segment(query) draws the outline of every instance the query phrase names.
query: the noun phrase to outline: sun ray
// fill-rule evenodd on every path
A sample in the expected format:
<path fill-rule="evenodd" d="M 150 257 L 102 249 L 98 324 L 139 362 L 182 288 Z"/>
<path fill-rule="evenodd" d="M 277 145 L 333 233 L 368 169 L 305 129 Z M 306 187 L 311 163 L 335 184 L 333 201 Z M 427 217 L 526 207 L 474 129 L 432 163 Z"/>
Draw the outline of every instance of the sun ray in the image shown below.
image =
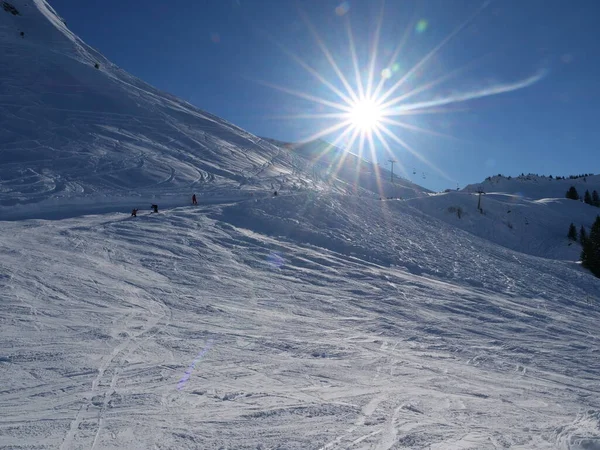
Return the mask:
<path fill-rule="evenodd" d="M 351 56 L 352 61 L 354 69 L 359 98 L 364 98 L 365 94 L 363 86 L 362 79 L 360 72 L 359 63 L 354 42 L 351 26 L 350 20 L 347 16 L 345 21 L 348 37 Z"/>
<path fill-rule="evenodd" d="M 318 72 L 298 56 L 282 44 L 273 38 L 267 33 L 265 32 L 275 44 L 282 51 L 291 58 L 298 64 L 314 77 L 327 87 L 333 92 L 340 98 L 347 103 L 351 103 L 351 98 L 346 95 Z"/>
<path fill-rule="evenodd" d="M 372 98 L 371 92 L 373 87 L 373 82 L 374 74 L 378 51 L 379 43 L 380 36 L 383 19 L 385 4 L 385 0 L 381 0 L 381 7 L 376 27 L 375 34 L 371 51 L 371 59 L 369 64 L 367 85 L 366 90 L 366 98 Z"/>
<path fill-rule="evenodd" d="M 321 104 L 325 106 L 329 106 L 339 110 L 344 111 L 351 113 L 352 109 L 350 105 L 345 105 L 322 99 L 322 98 L 299 91 L 281 86 L 276 84 L 264 81 L 258 80 L 252 80 L 257 83 L 276 90 L 287 93 L 294 96 Z"/>
<path fill-rule="evenodd" d="M 352 128 L 354 127 L 348 126 L 332 143 L 327 145 L 325 149 L 321 152 L 319 154 L 315 159 L 314 161 L 315 163 L 321 160 L 326 154 L 330 152 L 332 148 L 336 147 L 341 142 L 342 142 L 345 137 L 356 129 Z"/>
<path fill-rule="evenodd" d="M 400 87 L 404 84 L 404 82 L 425 64 L 434 56 L 469 24 L 490 4 L 486 2 L 476 10 L 476 11 L 457 27 L 436 46 L 428 53 L 385 93 L 381 97 L 382 102 L 388 98 Z"/>
<path fill-rule="evenodd" d="M 355 154 L 356 163 L 354 170 L 354 177 L 353 181 L 351 185 L 355 192 L 357 191 L 358 182 L 360 175 L 361 163 L 363 150 L 364 148 L 364 144 L 367 132 L 361 132 L 360 135 L 359 147 L 359 151 L 358 155 Z"/>
<path fill-rule="evenodd" d="M 348 118 L 349 114 L 347 113 L 307 113 L 303 114 L 280 115 L 268 116 L 262 116 L 266 118 L 279 119 L 341 119 Z"/>
<path fill-rule="evenodd" d="M 469 107 L 464 106 L 460 108 L 435 108 L 413 109 L 405 111 L 394 111 L 394 116 L 412 116 L 419 115 L 442 114 L 446 114 L 460 112 L 465 112 L 473 110 Z"/>
<path fill-rule="evenodd" d="M 378 127 L 374 129 L 374 131 L 379 140 L 381 141 L 383 146 L 387 153 L 387 154 L 390 158 L 394 158 L 395 156 L 391 148 L 385 139 L 385 137 L 381 134 L 380 127 Z"/>
<path fill-rule="evenodd" d="M 332 134 L 338 130 L 342 128 L 347 127 L 351 125 L 351 121 L 342 121 L 342 122 L 317 132 L 310 136 L 302 140 L 303 142 L 307 142 L 319 139 L 320 138 Z"/>
<path fill-rule="evenodd" d="M 346 89 L 352 101 L 358 101 L 358 98 L 337 64 L 328 48 L 326 46 L 312 23 L 304 12 L 305 11 L 300 10 L 301 16 L 319 47 L 327 59 L 331 66 Z M 345 100 L 349 103 L 351 101 Z"/>
<path fill-rule="evenodd" d="M 336 167 L 333 171 L 333 176 L 337 177 L 338 174 L 347 157 L 350 152 L 349 152 L 344 148 L 342 152 Z M 345 146 L 346 148 L 351 147 L 353 146 L 355 141 L 360 133 L 361 135 L 360 130 L 356 129 L 353 129 L 353 134 L 352 136 L 349 144 Z"/>
<path fill-rule="evenodd" d="M 373 170 L 375 175 L 375 179 L 380 197 L 383 197 L 383 183 L 382 185 L 380 174 L 373 162 Z M 377 159 L 374 141 L 372 133 L 369 137 L 371 153 L 371 161 L 376 161 Z M 377 129 L 374 129 L 374 132 L 377 133 Z"/>
<path fill-rule="evenodd" d="M 387 109 L 420 93 L 427 91 L 440 84 L 467 70 L 471 67 L 480 62 L 481 58 L 480 58 L 459 68 L 455 69 L 432 81 L 423 85 L 419 86 L 412 90 L 404 94 L 394 98 L 380 105 L 383 109 Z"/>
<path fill-rule="evenodd" d="M 391 66 L 395 61 L 402 50 L 408 41 L 408 40 L 416 22 L 416 17 L 413 12 L 413 17 L 409 25 L 406 29 L 403 35 L 399 44 L 396 48 L 389 61 L 388 66 Z M 386 79 L 382 76 L 373 94 L 374 97 L 378 98 L 383 87 Z"/>
<path fill-rule="evenodd" d="M 432 163 L 426 158 L 389 130 L 384 125 L 379 128 L 386 134 L 394 141 L 410 152 L 414 156 L 422 162 L 431 168 L 447 180 L 452 182 L 452 179 L 441 169 L 436 166 Z"/>
<path fill-rule="evenodd" d="M 394 141 L 399 144 L 411 153 L 415 157 L 420 161 L 430 167 L 439 174 L 447 180 L 452 181 L 449 175 L 448 175 L 441 169 L 431 162 L 426 158 L 401 139 L 389 130 L 383 125 L 380 129 Z"/>
<path fill-rule="evenodd" d="M 385 151 L 386 149 L 387 154 L 391 159 L 396 158 L 396 156 L 383 135 L 380 131 L 378 126 L 378 128 L 374 129 L 374 131 L 377 137 L 384 147 Z M 400 168 L 402 172 L 406 179 L 408 175 L 404 166 L 401 162 L 398 162 Z"/>
<path fill-rule="evenodd" d="M 388 125 L 392 125 L 396 126 L 413 131 L 415 131 L 431 135 L 445 138 L 456 141 L 463 141 L 454 136 L 446 134 L 409 124 L 385 117 L 380 120 L 384 123 L 387 123 Z"/>

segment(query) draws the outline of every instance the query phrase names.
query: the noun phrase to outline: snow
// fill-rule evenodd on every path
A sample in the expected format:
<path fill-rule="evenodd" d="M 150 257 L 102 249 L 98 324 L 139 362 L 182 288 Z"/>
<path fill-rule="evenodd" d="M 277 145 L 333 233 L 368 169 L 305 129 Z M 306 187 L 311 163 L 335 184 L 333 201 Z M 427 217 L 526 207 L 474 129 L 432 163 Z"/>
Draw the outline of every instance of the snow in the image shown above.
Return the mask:
<path fill-rule="evenodd" d="M 177 208 L 132 219 L 122 214 L 107 214 L 54 221 L 34 220 L 2 223 L 1 268 L 4 297 L 2 312 L 2 380 L 9 380 L 0 393 L 0 440 L 7 446 L 53 448 L 294 448 L 579 448 L 596 448 L 600 443 L 598 424 L 599 377 L 597 323 L 600 282 L 569 263 L 534 257 L 503 248 L 425 215 L 407 204 L 346 196 L 301 194 L 218 205 Z M 338 232 L 331 232 L 331 220 L 338 224 Z M 179 388 L 188 370 L 190 378 Z"/>
<path fill-rule="evenodd" d="M 124 72 L 70 32 L 45 1 L 37 0 L 33 3 L 22 0 L 11 0 L 20 13 L 18 17 L 0 10 L 0 99 L 0 149 L 0 217 L 14 213 L 12 206 L 20 206 L 25 217 L 27 211 L 36 210 L 49 200 L 65 205 L 77 204 L 84 197 L 88 205 L 106 202 L 123 205 L 135 196 L 149 204 L 152 196 L 158 194 L 187 199 L 191 192 L 230 189 L 244 190 L 288 187 L 319 186 L 311 177 L 292 173 L 302 164 L 295 156 L 229 123 L 172 96 L 165 94 Z"/>
<path fill-rule="evenodd" d="M 0 64 L 15 71 L 1 71 L 0 240 L 0 449 L 395 449 L 600 449 L 600 369 L 599 356 L 600 282 L 577 263 L 580 246 L 565 239 L 569 222 L 589 226 L 600 209 L 564 198 L 568 183 L 538 180 L 533 188 L 518 180 L 506 180 L 481 198 L 482 214 L 477 209 L 478 197 L 468 190 L 435 195 L 405 181 L 382 182 L 377 171 L 352 156 L 345 165 L 330 155 L 320 164 L 310 155 L 257 137 L 147 85 L 115 67 L 73 35 L 46 2 L 13 1 L 21 16 L 0 13 Z M 54 84 L 69 73 L 77 92 L 65 93 L 66 85 L 55 85 L 53 95 L 39 78 L 44 72 Z M 333 162 L 341 168 L 336 178 L 325 173 Z M 192 189 L 198 194 L 199 206 L 189 206 Z M 148 212 L 151 201 L 160 204 L 159 214 Z M 142 207 L 136 219 L 128 215 L 133 206 Z"/>
<path fill-rule="evenodd" d="M 531 199 L 556 198 L 565 198 L 567 192 L 571 186 L 575 187 L 582 199 L 586 190 L 589 190 L 590 194 L 596 189 L 600 194 L 600 175 L 595 175 L 572 179 L 558 179 L 530 174 L 511 178 L 500 176 L 493 176 L 481 183 L 465 187 L 464 191 L 469 192 L 477 192 L 480 188 L 487 193 L 497 192 L 506 194 L 510 194 Z"/>
<path fill-rule="evenodd" d="M 494 193 L 482 195 L 480 200 L 478 194 L 462 191 L 440 194 L 423 199 L 410 200 L 410 204 L 430 215 L 476 235 L 503 246 L 522 252 L 546 258 L 576 261 L 580 256 L 581 246 L 568 240 L 567 235 L 570 223 L 574 223 L 578 231 L 582 225 L 589 231 L 600 209 L 580 202 L 563 198 L 543 198 L 536 200 L 512 194 Z M 460 219 L 456 211 L 459 207 L 462 211 Z M 482 213 L 476 208 L 480 205 Z"/>
<path fill-rule="evenodd" d="M 404 178 L 390 172 L 379 165 L 366 160 L 360 156 L 355 154 L 349 149 L 343 149 L 318 139 L 313 141 L 296 144 L 284 143 L 271 140 L 274 144 L 288 148 L 309 160 L 314 171 L 322 178 L 335 185 L 339 185 L 341 181 L 346 180 L 342 185 L 345 191 L 364 194 L 375 193 L 380 197 L 407 198 L 423 197 L 432 192 L 415 184 Z"/>

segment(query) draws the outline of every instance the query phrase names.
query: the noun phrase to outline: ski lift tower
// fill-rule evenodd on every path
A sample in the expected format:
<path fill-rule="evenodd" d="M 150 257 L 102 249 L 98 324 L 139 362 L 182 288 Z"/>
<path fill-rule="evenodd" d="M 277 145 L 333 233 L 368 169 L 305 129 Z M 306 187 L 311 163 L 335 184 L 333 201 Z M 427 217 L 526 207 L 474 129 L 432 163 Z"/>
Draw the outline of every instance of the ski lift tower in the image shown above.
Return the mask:
<path fill-rule="evenodd" d="M 477 207 L 481 214 L 483 211 L 481 207 L 481 198 L 482 194 L 486 194 L 485 193 L 481 187 L 481 185 L 478 189 L 477 193 L 479 194 L 478 197 L 478 207 Z"/>
<path fill-rule="evenodd" d="M 389 159 L 388 161 L 391 165 L 391 183 L 393 183 L 393 171 L 394 163 L 398 162 L 397 161 L 393 159 Z"/>

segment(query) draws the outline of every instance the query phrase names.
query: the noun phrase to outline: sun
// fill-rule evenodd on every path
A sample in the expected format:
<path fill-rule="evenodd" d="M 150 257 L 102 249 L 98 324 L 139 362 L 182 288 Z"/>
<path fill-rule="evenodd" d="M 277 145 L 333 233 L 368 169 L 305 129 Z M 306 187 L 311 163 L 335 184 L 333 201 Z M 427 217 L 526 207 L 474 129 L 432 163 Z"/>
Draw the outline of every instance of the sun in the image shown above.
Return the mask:
<path fill-rule="evenodd" d="M 286 54 L 325 88 L 329 91 L 322 96 L 312 91 L 306 92 L 268 82 L 260 82 L 267 86 L 316 104 L 316 112 L 302 112 L 281 117 L 287 119 L 308 119 L 317 122 L 320 129 L 302 139 L 303 143 L 326 138 L 329 145 L 316 157 L 317 161 L 339 145 L 345 149 L 331 173 L 336 174 L 344 165 L 347 154 L 357 154 L 357 168 L 364 154 L 369 161 L 380 160 L 382 151 L 387 159 L 396 161 L 396 153 L 402 152 L 424 164 L 446 180 L 453 180 L 443 169 L 433 164 L 419 151 L 410 144 L 411 136 L 407 139 L 404 134 L 420 133 L 457 141 L 455 136 L 417 125 L 417 117 L 427 114 L 447 114 L 454 111 L 445 107 L 485 97 L 493 96 L 526 88 L 540 81 L 547 74 L 544 69 L 527 78 L 508 83 L 491 84 L 478 89 L 468 90 L 445 89 L 453 93 L 446 95 L 437 94 L 434 89 L 473 66 L 474 62 L 443 73 L 438 73 L 438 68 L 428 73 L 427 66 L 437 60 L 437 56 L 444 47 L 465 29 L 493 2 L 487 0 L 460 23 L 410 68 L 401 57 L 415 31 L 420 35 L 427 30 L 427 21 L 423 19 L 406 27 L 395 49 L 382 61 L 380 57 L 380 40 L 385 14 L 385 0 L 382 0 L 374 32 L 368 44 L 368 59 L 365 65 L 361 63 L 347 9 L 336 9 L 337 15 L 346 16 L 345 24 L 348 41 L 348 50 L 342 49 L 339 57 L 329 49 L 306 13 L 300 10 L 300 15 L 331 68 L 337 77 L 330 79 L 283 44 L 271 37 L 272 41 Z M 400 162 L 401 172 L 408 178 L 409 174 Z M 336 58 L 344 58 L 344 64 L 339 66 Z M 381 179 L 377 182 L 383 194 Z"/>
<path fill-rule="evenodd" d="M 357 101 L 351 105 L 351 109 L 348 114 L 348 118 L 353 126 L 363 132 L 371 132 L 378 128 L 380 124 L 383 115 L 383 111 L 374 99 L 363 99 Z"/>

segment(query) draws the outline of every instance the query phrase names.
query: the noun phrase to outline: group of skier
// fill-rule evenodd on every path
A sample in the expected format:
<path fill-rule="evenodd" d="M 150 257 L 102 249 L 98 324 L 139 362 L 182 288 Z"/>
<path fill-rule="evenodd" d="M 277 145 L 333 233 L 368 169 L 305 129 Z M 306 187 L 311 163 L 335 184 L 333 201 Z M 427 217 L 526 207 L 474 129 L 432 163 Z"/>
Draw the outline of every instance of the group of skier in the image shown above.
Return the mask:
<path fill-rule="evenodd" d="M 157 204 L 153 204 L 151 205 L 152 213 L 158 213 L 158 206 Z M 194 193 L 192 196 L 192 204 L 194 205 L 198 205 L 196 194 Z M 131 216 L 133 217 L 137 217 L 137 213 L 139 210 L 138 208 L 134 208 L 133 210 L 132 208 Z M 278 191 L 274 191 L 273 195 L 276 196 L 278 195 Z"/>
<path fill-rule="evenodd" d="M 151 206 L 152 212 L 150 213 L 158 213 L 158 205 L 156 204 L 152 204 Z M 139 210 L 139 208 L 134 208 L 133 210 L 132 208 L 131 216 L 133 217 L 137 217 L 137 213 Z M 195 194 L 193 194 L 192 197 L 192 204 L 194 205 L 198 205 L 197 198 Z"/>

